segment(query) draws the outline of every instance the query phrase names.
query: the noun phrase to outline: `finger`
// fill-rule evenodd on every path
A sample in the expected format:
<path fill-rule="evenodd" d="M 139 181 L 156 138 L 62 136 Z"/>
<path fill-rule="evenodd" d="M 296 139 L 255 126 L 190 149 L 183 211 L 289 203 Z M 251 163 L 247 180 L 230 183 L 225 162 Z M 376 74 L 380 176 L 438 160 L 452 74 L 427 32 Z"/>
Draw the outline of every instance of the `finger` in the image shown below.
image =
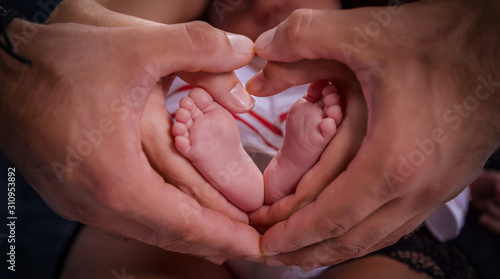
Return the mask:
<path fill-rule="evenodd" d="M 195 199 L 203 206 L 217 211 L 228 216 L 231 219 L 245 223 L 248 223 L 248 215 L 229 202 L 197 172 L 188 160 L 178 152 L 174 145 L 174 141 L 171 132 L 171 127 L 172 123 L 165 104 L 165 98 L 160 90 L 155 90 L 148 100 L 141 121 L 142 146 L 145 153 L 148 157 L 150 163 L 155 170 L 169 183 L 174 185 Z"/>
<path fill-rule="evenodd" d="M 129 131 L 128 127 L 117 126 L 115 130 L 116 136 L 127 138 L 130 144 L 116 148 L 116 141 L 110 140 L 115 138 L 105 138 L 100 145 L 101 149 L 108 149 L 104 156 L 100 152 L 96 152 L 94 157 L 86 157 L 86 163 L 91 166 L 104 160 L 101 156 L 116 158 L 119 164 L 110 166 L 106 170 L 106 177 L 97 181 L 88 181 L 88 177 L 92 177 L 84 166 L 80 167 L 80 172 L 74 174 L 70 179 L 80 181 L 85 181 L 97 189 L 72 189 L 84 205 L 74 207 L 76 211 L 81 213 L 76 218 L 106 229 L 111 227 L 128 237 L 171 251 L 201 256 L 241 257 L 246 258 L 260 256 L 260 235 L 251 227 L 243 223 L 232 220 L 228 217 L 216 211 L 203 207 L 194 199 L 165 181 L 151 166 L 147 157 L 141 150 L 140 135 L 139 130 L 136 135 L 125 134 L 122 130 Z M 126 226 L 118 227 L 107 219 L 100 219 L 100 212 L 110 212 L 114 215 L 132 220 L 142 225 L 130 227 Z M 96 208 L 89 214 L 80 208 Z M 108 185 L 122 185 L 122 187 L 105 187 Z"/>
<path fill-rule="evenodd" d="M 263 236 L 261 246 L 265 255 L 277 253 L 284 253 L 294 251 L 313 244 L 321 240 L 327 239 L 340 236 L 347 232 L 350 228 L 364 219 L 372 212 L 379 208 L 386 201 L 380 201 L 381 196 L 370 191 L 357 191 L 361 195 L 356 199 L 366 201 L 361 208 L 357 208 L 352 202 L 353 199 L 344 193 L 339 192 L 339 187 L 334 187 L 337 182 L 340 185 L 347 182 L 344 174 L 340 175 L 335 182 L 324 190 L 315 201 L 298 211 L 288 219 L 273 226 Z M 369 178 L 364 176 L 349 182 L 354 187 L 359 187 L 356 185 L 368 185 L 369 181 L 363 181 L 364 177 Z M 335 200 L 335 206 L 332 206 L 332 200 Z"/>
<path fill-rule="evenodd" d="M 328 60 L 321 59 L 317 60 L 303 60 L 292 63 L 288 63 L 268 62 L 263 70 L 259 72 L 247 82 L 246 87 L 249 93 L 258 96 L 268 96 L 276 94 L 296 85 L 306 84 L 311 82 L 323 80 L 331 80 L 340 91 L 346 91 L 348 86 L 356 82 L 356 78 L 351 70 L 341 63 Z"/>
<path fill-rule="evenodd" d="M 413 233 L 421 229 L 424 224 L 425 219 L 434 211 L 432 210 L 427 210 L 407 222 L 402 226 L 393 232 L 384 239 L 372 247 L 368 250 L 368 254 L 394 244 L 402 239 L 412 237 Z"/>
<path fill-rule="evenodd" d="M 406 181 L 404 186 L 382 178 L 387 175 L 387 170 L 392 168 L 387 167 L 383 154 L 387 154 L 385 150 L 367 149 L 362 147 L 358 155 L 345 172 L 338 176 L 318 197 L 315 201 L 294 214 L 289 219 L 275 225 L 264 234 L 261 245 L 263 252 L 280 253 L 293 251 L 318 242 L 318 239 L 328 239 L 342 236 L 358 225 L 377 210 L 381 209 L 387 202 L 396 200 L 400 197 L 407 195 L 414 198 L 405 204 L 401 204 L 401 209 L 394 208 L 394 214 L 408 214 L 408 216 L 403 215 L 401 219 L 405 222 L 413 217 L 409 209 L 418 210 L 422 208 L 427 209 L 432 203 L 441 204 L 446 200 L 451 198 L 453 194 L 445 195 L 441 193 L 437 194 L 436 189 L 425 189 L 415 194 L 413 189 L 419 189 L 414 185 L 429 185 L 438 174 L 430 175 L 418 181 Z M 362 169 L 366 170 L 362 176 L 352 170 Z M 365 158 L 380 158 L 378 162 L 374 162 Z M 396 218 L 388 213 L 387 218 L 391 220 Z M 391 158 L 387 159 L 391 162 Z"/>
<path fill-rule="evenodd" d="M 499 235 L 500 235 L 500 221 L 498 218 L 491 216 L 487 214 L 481 214 L 479 218 L 479 223 L 482 224 L 482 225 L 493 233 Z"/>
<path fill-rule="evenodd" d="M 248 64 L 254 56 L 254 46 L 252 41 L 245 36 L 228 33 L 215 28 L 204 22 L 199 21 L 190 23 L 144 28 L 138 27 L 139 37 L 143 41 L 139 43 L 134 51 L 145 52 L 142 57 L 146 61 L 153 61 L 157 63 L 164 76 L 179 71 L 197 72 L 201 71 L 222 73 L 234 70 Z M 131 28 L 127 28 L 124 32 L 131 32 Z"/>
<path fill-rule="evenodd" d="M 337 133 L 325 150 L 319 161 L 301 180 L 298 185 L 295 193 L 280 200 L 270 207 L 262 208 L 254 212 L 249 215 L 252 224 L 260 224 L 266 226 L 271 226 L 279 222 L 287 219 L 294 213 L 313 201 L 340 173 L 344 171 L 357 153 L 366 132 L 366 103 L 359 89 L 354 88 L 345 96 L 343 96 L 343 109 L 345 118 L 339 127 Z M 312 83 L 309 90 L 315 90 L 314 87 L 324 87 L 324 82 Z"/>
<path fill-rule="evenodd" d="M 312 60 L 322 58 L 333 59 L 348 64 L 349 57 L 342 51 L 343 47 L 352 46 L 350 50 L 360 54 L 365 53 L 360 51 L 354 40 L 358 34 L 356 30 L 374 18 L 370 16 L 369 9 L 343 10 L 303 10 L 296 10 L 283 22 L 275 28 L 264 33 L 256 40 L 255 47 L 258 55 L 270 61 L 293 62 L 303 59 L 310 59 Z M 377 10 L 377 8 L 371 8 L 371 10 Z"/>
<path fill-rule="evenodd" d="M 136 220 L 149 229 L 149 233 L 142 235 L 134 235 L 133 237 L 149 244 L 171 251 L 207 257 L 259 258 L 261 253 L 259 248 L 260 236 L 256 231 L 246 224 L 232 220 L 220 213 L 203 207 L 193 199 L 171 185 L 163 182 L 162 178 L 151 169 L 136 167 L 136 173 L 130 182 L 133 185 L 145 185 L 129 193 L 123 193 L 123 202 L 127 206 L 121 205 L 113 208 L 115 212 L 119 212 L 123 216 Z M 147 160 L 144 156 L 138 166 L 147 166 Z"/>
<path fill-rule="evenodd" d="M 493 218 L 494 218 L 500 221 L 500 202 L 499 202 L 492 200 L 488 200 L 490 201 L 485 201 L 485 208 L 484 212 Z"/>
<path fill-rule="evenodd" d="M 234 72 L 231 72 L 219 74 L 214 74 L 203 72 L 192 73 L 186 72 L 178 73 L 179 77 L 188 83 L 194 86 L 203 88 L 204 89 L 211 94 L 215 101 L 233 113 L 243 113 L 247 112 L 253 108 L 255 104 L 254 100 L 245 89 Z"/>
<path fill-rule="evenodd" d="M 113 36 L 117 38 L 124 38 L 122 44 L 131 47 L 124 50 L 129 51 L 130 63 L 136 70 L 129 74 L 135 79 L 138 75 L 147 77 L 138 81 L 142 86 L 154 85 L 160 78 L 178 72 L 192 72 L 227 73 L 248 64 L 254 56 L 253 42 L 245 36 L 230 34 L 214 28 L 203 22 L 192 22 L 184 24 L 152 27 L 134 27 L 124 28 L 122 36 Z M 253 107 L 253 101 L 241 87 L 234 87 L 238 84 L 233 77 L 226 82 L 233 85 L 223 95 L 236 104 L 231 104 L 224 102 L 226 108 L 233 112 L 248 111 Z M 223 100 L 220 91 L 214 91 L 217 100 Z M 132 41 L 130 34 L 136 34 Z"/>
<path fill-rule="evenodd" d="M 427 211 L 424 213 L 418 214 L 405 223 L 395 222 L 391 219 L 387 219 L 381 220 L 380 217 L 387 217 L 386 213 L 390 213 L 395 208 L 400 206 L 393 203 L 392 208 L 384 207 L 369 218 L 359 226 L 355 227 L 350 231 L 341 237 L 324 240 L 319 241 L 315 244 L 294 252 L 278 255 L 267 260 L 273 264 L 280 262 L 290 265 L 297 265 L 306 270 L 311 270 L 322 266 L 338 264 L 347 260 L 360 257 L 372 252 L 393 244 L 402 237 L 414 231 L 423 221 L 431 211 Z M 393 218 L 401 217 L 401 215 Z"/>

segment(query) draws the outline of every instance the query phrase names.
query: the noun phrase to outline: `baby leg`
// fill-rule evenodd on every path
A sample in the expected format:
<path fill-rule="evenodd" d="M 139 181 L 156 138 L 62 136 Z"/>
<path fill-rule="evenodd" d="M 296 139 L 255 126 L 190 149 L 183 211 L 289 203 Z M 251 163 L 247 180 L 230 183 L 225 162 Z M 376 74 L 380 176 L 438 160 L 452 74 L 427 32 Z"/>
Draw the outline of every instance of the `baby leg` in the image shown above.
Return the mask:
<path fill-rule="evenodd" d="M 180 107 L 176 113 L 176 119 L 172 131 L 175 138 L 175 144 L 180 153 L 187 157 L 203 176 L 235 205 L 246 211 L 253 211 L 262 205 L 264 195 L 262 174 L 242 147 L 236 122 L 231 114 L 216 102 L 212 98 L 204 89 L 196 88 L 191 91 L 188 96 L 181 100 Z"/>
<path fill-rule="evenodd" d="M 284 142 L 278 153 L 269 164 L 264 173 L 265 189 L 265 204 L 271 204 L 284 197 L 294 192 L 297 185 L 304 174 L 316 164 L 324 150 L 337 131 L 337 126 L 341 121 L 343 116 L 340 105 L 340 98 L 335 87 L 329 84 L 321 91 L 310 90 L 305 97 L 297 101 L 290 109 L 287 119 Z"/>

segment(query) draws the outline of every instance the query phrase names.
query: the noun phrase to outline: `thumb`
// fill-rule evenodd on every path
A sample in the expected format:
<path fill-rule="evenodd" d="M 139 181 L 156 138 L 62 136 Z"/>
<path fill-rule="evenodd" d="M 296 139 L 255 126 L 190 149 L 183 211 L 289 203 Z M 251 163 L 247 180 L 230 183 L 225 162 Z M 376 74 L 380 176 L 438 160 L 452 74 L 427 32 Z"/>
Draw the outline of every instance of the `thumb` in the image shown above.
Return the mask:
<path fill-rule="evenodd" d="M 157 73 L 156 77 L 169 75 L 175 73 L 187 82 L 195 86 L 203 88 L 209 92 L 215 100 L 231 112 L 238 113 L 246 112 L 252 109 L 255 102 L 241 84 L 233 71 L 234 70 L 248 64 L 254 56 L 254 46 L 252 41 L 244 36 L 226 33 L 202 22 L 192 22 L 185 24 L 146 28 L 146 41 L 139 46 L 141 57 L 141 64 L 146 65 L 147 69 L 155 69 Z"/>
<path fill-rule="evenodd" d="M 171 25 L 161 25 L 153 27 L 140 27 L 138 38 L 135 42 L 135 47 L 133 51 L 143 53 L 140 57 L 142 64 L 148 64 L 155 63 L 157 64 L 162 76 L 182 71 L 191 72 L 202 72 L 219 73 L 232 71 L 249 63 L 254 56 L 254 46 L 252 41 L 245 36 L 227 33 L 215 28 L 204 22 L 190 22 L 190 23 Z"/>
<path fill-rule="evenodd" d="M 255 48 L 258 55 L 270 61 L 293 62 L 303 59 L 313 60 L 323 58 L 336 60 L 352 67 L 353 62 L 359 65 L 364 65 L 360 62 L 366 61 L 369 45 L 374 43 L 374 38 L 382 34 L 393 18 L 393 14 L 401 12 L 394 7 L 384 7 L 378 8 L 372 7 L 347 10 L 298 10 L 291 14 L 288 18 L 275 28 L 264 33 L 256 40 Z"/>

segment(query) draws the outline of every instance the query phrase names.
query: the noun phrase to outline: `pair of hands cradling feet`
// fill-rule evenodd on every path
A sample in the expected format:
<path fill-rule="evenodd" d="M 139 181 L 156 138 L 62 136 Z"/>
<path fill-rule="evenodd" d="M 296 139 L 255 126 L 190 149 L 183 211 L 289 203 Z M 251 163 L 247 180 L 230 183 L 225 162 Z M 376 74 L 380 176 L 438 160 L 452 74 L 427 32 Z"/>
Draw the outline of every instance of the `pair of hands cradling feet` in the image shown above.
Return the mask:
<path fill-rule="evenodd" d="M 324 79 L 330 81 L 344 97 L 344 117 L 336 135 L 311 170 L 304 175 L 293 193 L 250 214 L 251 223 L 270 228 L 261 236 L 245 223 L 247 216 L 229 203 L 216 191 L 207 186 L 206 182 L 173 147 L 168 116 L 164 104 L 160 78 L 173 74 L 181 75 L 188 82 L 203 88 L 228 109 L 237 112 L 232 95 L 226 96 L 238 82 L 231 71 L 248 63 L 253 53 L 238 55 L 237 51 L 249 43 L 230 45 L 231 37 L 204 24 L 95 29 L 90 27 L 64 25 L 39 27 L 38 35 L 31 39 L 33 45 L 48 36 L 53 40 L 41 50 L 51 50 L 33 59 L 35 71 L 22 74 L 35 93 L 50 87 L 50 96 L 18 94 L 15 88 L 2 95 L 2 104 L 9 104 L 2 119 L 15 119 L 1 126 L 17 136 L 17 144 L 2 136 L 2 149 L 9 158 L 33 158 L 32 162 L 14 160 L 40 194 L 63 216 L 173 251 L 202 256 L 227 257 L 260 257 L 259 244 L 269 264 L 299 265 L 308 269 L 357 257 L 392 243 L 419 225 L 435 208 L 456 195 L 476 177 L 482 164 L 498 145 L 498 109 L 498 54 L 492 46 L 499 44 L 486 34 L 496 33 L 498 4 L 494 1 L 475 3 L 442 0 L 416 3 L 398 7 L 368 8 L 344 11 L 297 11 L 273 31 L 263 34 L 256 43 L 257 54 L 271 62 L 247 84 L 247 90 L 260 97 L 273 94 L 296 84 L 313 82 L 311 95 L 325 89 Z M 77 147 L 85 138 L 80 131 L 95 129 L 107 118 L 115 124 L 114 131 L 79 166 L 63 174 L 63 187 L 57 181 L 49 162 L 65 162 L 68 152 L 61 146 Z M 115 113 L 108 108 L 116 100 L 132 100 L 128 118 L 120 119 L 124 112 Z M 129 18 L 112 20 L 116 25 L 145 25 Z M 33 111 L 39 125 L 30 124 L 20 111 Z M 103 52 L 96 56 L 96 46 L 120 50 L 113 53 Z M 213 38 L 217 48 L 203 48 L 205 38 Z M 41 114 L 54 103 L 72 104 Z M 102 76 L 102 66 L 112 75 Z M 199 71 L 219 73 L 215 75 L 194 73 Z M 93 116 L 74 112 L 94 111 Z M 148 74 L 147 65 L 152 65 L 153 75 Z M 42 72 L 52 78 L 39 79 Z M 106 91 L 105 101 L 97 94 Z M 145 93 L 131 98 L 134 91 Z M 185 45 L 194 47 L 185 54 Z M 52 135 L 63 135 L 51 142 Z M 82 73 L 74 69 L 90 69 Z M 58 81 L 44 83 L 36 80 Z M 22 33 L 22 25 L 15 32 Z"/>

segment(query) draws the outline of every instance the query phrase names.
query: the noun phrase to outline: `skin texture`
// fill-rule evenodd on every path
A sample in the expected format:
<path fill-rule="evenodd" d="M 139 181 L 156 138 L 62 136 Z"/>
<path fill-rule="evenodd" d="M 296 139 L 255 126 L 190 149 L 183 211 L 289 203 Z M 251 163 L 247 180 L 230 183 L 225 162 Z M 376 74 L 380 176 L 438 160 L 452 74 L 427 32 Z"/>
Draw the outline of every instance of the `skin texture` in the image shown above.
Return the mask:
<path fill-rule="evenodd" d="M 500 103 L 500 87 L 499 54 L 493 49 L 499 38 L 490 34 L 497 34 L 499 5 L 494 1 L 471 2 L 467 1 L 423 1 L 398 7 L 364 8 L 345 11 L 319 11 L 303 10 L 295 12 L 275 29 L 260 36 L 256 43 L 256 53 L 271 62 L 247 84 L 247 89 L 255 95 L 264 96 L 274 94 L 294 84 L 324 79 L 326 72 L 335 72 L 335 68 L 345 65 L 354 72 L 367 102 L 368 116 L 366 136 L 363 132 L 353 132 L 363 142 L 356 156 L 345 170 L 334 180 L 323 180 L 325 174 L 338 170 L 319 162 L 324 168 L 313 168 L 301 181 L 313 189 L 326 187 L 313 202 L 305 206 L 299 200 L 285 204 L 277 203 L 263 213 L 257 213 L 253 222 L 269 225 L 276 223 L 263 235 L 261 246 L 271 265 L 289 264 L 302 266 L 309 269 L 358 257 L 391 244 L 414 229 L 435 209 L 458 194 L 477 177 L 485 161 L 499 146 L 500 138 L 498 118 Z M 370 34 L 364 42 L 356 28 L 377 24 L 375 15 L 390 14 L 390 20 L 379 23 L 379 32 Z M 327 149 L 322 158 L 337 156 Z M 480 109 L 464 102 L 479 102 Z M 330 79 L 343 79 L 342 75 L 330 75 Z M 338 89 L 349 96 L 351 91 Z"/>
<path fill-rule="evenodd" d="M 218 194 L 175 149 L 169 132 L 171 123 L 166 115 L 163 91 L 168 89 L 171 74 L 178 73 L 195 84 L 200 83 L 217 98 L 226 100 L 226 109 L 236 112 L 251 109 L 252 102 L 241 106 L 244 102 L 232 102 L 227 93 L 211 89 L 211 84 L 232 88 L 239 83 L 231 71 L 248 63 L 253 56 L 253 44 L 248 38 L 231 36 L 202 23 L 197 22 L 184 25 L 117 28 L 102 28 L 73 24 L 36 25 L 17 19 L 9 25 L 8 30 L 18 45 L 18 52 L 32 61 L 33 65 L 29 68 L 0 52 L 2 68 L 0 84 L 3 89 L 0 99 L 1 111 L 0 149 L 17 167 L 41 196 L 63 217 L 101 228 L 121 236 L 134 239 L 169 250 L 203 256 L 260 257 L 258 233 L 245 223 L 247 217 Z M 35 34 L 27 39 L 23 30 L 37 30 Z M 155 130 L 155 126 L 145 119 L 151 117 L 163 131 Z M 202 71 L 224 74 L 189 74 Z M 247 93 L 241 89 L 245 99 Z M 200 44 L 203 39 L 208 45 Z M 218 63 L 224 57 L 223 65 Z"/>

